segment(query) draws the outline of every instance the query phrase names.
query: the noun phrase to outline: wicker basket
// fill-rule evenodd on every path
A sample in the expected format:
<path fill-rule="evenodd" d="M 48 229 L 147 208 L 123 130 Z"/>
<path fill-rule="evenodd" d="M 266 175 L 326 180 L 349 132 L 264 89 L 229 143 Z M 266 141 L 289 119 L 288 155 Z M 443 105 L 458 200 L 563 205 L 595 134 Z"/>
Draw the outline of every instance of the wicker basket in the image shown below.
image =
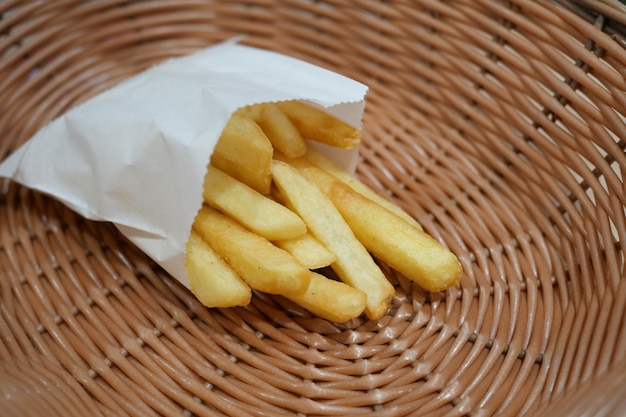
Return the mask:
<path fill-rule="evenodd" d="M 427 231 L 458 254 L 465 270 L 461 285 L 443 293 L 427 293 L 387 270 L 398 291 L 391 312 L 380 321 L 356 320 L 338 325 L 316 318 L 278 297 L 256 294 L 250 307 L 222 310 L 208 309 L 107 224 L 86 221 L 54 200 L 5 180 L 0 186 L 0 414 L 49 416 L 126 415 L 341 416 L 366 414 L 373 416 L 492 416 L 623 415 L 626 411 L 624 375 L 626 368 L 625 189 L 622 174 L 626 166 L 626 54 L 619 37 L 597 26 L 597 12 L 590 21 L 559 1 L 340 1 L 66 0 L 44 1 L 4 0 L 0 2 L 0 160 L 6 156 L 45 123 L 85 99 L 166 58 L 189 53 L 235 35 L 247 34 L 244 42 L 304 59 L 370 85 L 358 176 L 418 219 Z"/>

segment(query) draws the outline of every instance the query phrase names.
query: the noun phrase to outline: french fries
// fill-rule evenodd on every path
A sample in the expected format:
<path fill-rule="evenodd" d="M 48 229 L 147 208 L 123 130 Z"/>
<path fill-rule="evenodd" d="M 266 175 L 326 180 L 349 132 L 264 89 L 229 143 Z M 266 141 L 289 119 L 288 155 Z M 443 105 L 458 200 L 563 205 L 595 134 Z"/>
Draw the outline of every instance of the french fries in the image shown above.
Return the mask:
<path fill-rule="evenodd" d="M 290 158 L 294 158 L 302 156 L 307 152 L 307 145 L 300 131 L 279 107 L 274 103 L 260 103 L 251 106 L 247 106 L 240 111 L 239 115 L 246 115 L 251 118 L 259 125 L 270 141 L 274 148 Z"/>
<path fill-rule="evenodd" d="M 462 272 L 461 265 L 456 257 L 452 253 L 429 235 L 410 225 L 392 212 L 363 197 L 339 181 L 335 181 L 329 188 L 326 193 L 338 208 L 357 237 L 372 254 L 417 283 L 427 291 L 436 292 L 444 290 L 458 283 Z"/>
<path fill-rule="evenodd" d="M 353 127 L 336 118 L 324 111 L 299 101 L 285 101 L 277 103 L 278 108 L 289 118 L 301 133 L 303 137 L 333 146 L 346 149 L 352 148 L 360 144 L 361 138 L 361 134 L 360 130 Z"/>
<path fill-rule="evenodd" d="M 367 305 L 365 311 L 368 317 L 372 319 L 377 319 L 383 316 L 389 307 L 394 293 L 394 289 L 366 249 L 358 240 L 335 206 L 321 191 L 317 186 L 309 181 L 292 166 L 282 161 L 275 160 L 272 165 L 272 173 L 274 181 L 283 196 L 305 222 L 310 232 L 334 254 L 337 259 L 331 266 L 343 282 L 364 292 L 367 296 Z"/>
<path fill-rule="evenodd" d="M 249 118 L 233 115 L 225 127 L 211 157 L 211 164 L 253 188 L 262 194 L 269 194 L 271 187 L 271 163 L 273 155 L 273 148 L 270 141 L 255 121 Z"/>
<path fill-rule="evenodd" d="M 251 297 L 251 289 L 227 263 L 199 236 L 197 232 L 192 230 L 186 246 L 186 267 L 189 272 L 190 289 L 203 304 L 208 307 L 222 307 L 243 306 L 249 304 Z"/>
<path fill-rule="evenodd" d="M 269 240 L 280 240 L 296 238 L 305 234 L 306 226 L 300 217 L 282 205 L 258 192 L 252 188 L 232 177 L 213 166 L 209 165 L 203 187 L 203 196 L 206 203 L 229 215 L 252 231 Z"/>
<path fill-rule="evenodd" d="M 367 198 L 320 168 L 303 159 L 291 161 L 308 178 L 316 184 L 330 199 L 346 221 L 357 238 L 372 254 L 417 283 L 426 290 L 434 292 L 444 290 L 458 283 L 461 275 L 461 266 L 456 257 L 446 248 L 430 236 L 408 222 L 396 213 Z"/>
<path fill-rule="evenodd" d="M 204 204 L 195 219 L 187 245 L 186 261 L 191 291 L 208 307 L 228 307 L 245 305 L 250 301 L 252 290 L 283 296 L 321 318 L 336 322 L 343 322 L 364 314 L 370 319 L 379 319 L 387 313 L 396 290 L 375 261 L 380 260 L 429 291 L 442 291 L 458 283 L 462 274 L 461 265 L 455 255 L 425 232 L 419 223 L 405 212 L 341 169 L 307 143 L 306 139 L 341 148 L 349 148 L 359 145 L 361 132 L 318 108 L 296 101 L 285 101 L 276 103 L 261 103 L 241 108 L 232 115 L 219 140 L 208 166 L 203 189 Z M 329 268 L 334 272 L 333 277 L 321 275 Z"/>
<path fill-rule="evenodd" d="M 234 220 L 212 208 L 204 206 L 197 215 L 194 226 L 196 231 L 233 269 L 251 288 L 267 293 L 285 295 L 303 293 L 308 288 L 310 277 L 310 272 L 288 253 L 270 243 L 269 241 L 246 229 Z"/>

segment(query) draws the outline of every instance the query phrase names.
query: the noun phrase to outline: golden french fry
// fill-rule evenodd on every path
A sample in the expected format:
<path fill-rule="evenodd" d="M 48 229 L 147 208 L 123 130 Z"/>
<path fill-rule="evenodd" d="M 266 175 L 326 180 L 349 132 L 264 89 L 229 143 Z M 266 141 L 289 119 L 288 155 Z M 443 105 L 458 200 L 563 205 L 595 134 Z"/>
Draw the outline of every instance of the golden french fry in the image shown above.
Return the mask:
<path fill-rule="evenodd" d="M 309 139 L 330 145 L 346 149 L 352 148 L 358 145 L 361 140 L 361 131 L 358 129 L 340 120 L 329 113 L 317 108 L 299 101 L 284 101 L 276 103 L 278 107 L 292 122 L 297 128 L 305 139 Z"/>
<path fill-rule="evenodd" d="M 233 218 L 250 230 L 269 240 L 291 239 L 305 234 L 306 226 L 299 216 L 287 208 L 213 166 L 209 166 L 205 177 L 203 195 L 205 202 Z"/>
<path fill-rule="evenodd" d="M 363 312 L 366 306 L 367 298 L 364 292 L 342 282 L 333 280 L 314 272 L 311 272 L 309 287 L 304 293 L 286 296 L 287 298 L 322 318 L 338 323 L 341 323 L 360 316 Z"/>
<path fill-rule="evenodd" d="M 306 153 L 307 147 L 306 143 L 300 132 L 293 123 L 280 109 L 275 103 L 265 103 L 261 106 L 260 115 L 256 121 L 269 139 L 275 149 L 279 151 L 289 158 L 301 157 Z"/>
<path fill-rule="evenodd" d="M 250 118 L 233 115 L 227 123 L 217 143 L 211 158 L 211 164 L 248 185 L 263 194 L 269 194 L 271 185 L 271 162 L 273 155 L 273 148 L 269 140 L 260 127 Z"/>
<path fill-rule="evenodd" d="M 245 167 L 242 167 L 238 161 L 231 161 L 218 154 L 213 154 L 211 158 L 211 165 L 217 167 L 224 172 L 230 175 L 264 195 L 267 195 L 266 191 L 271 188 L 271 177 L 268 179 L 267 177 Z"/>
<path fill-rule="evenodd" d="M 249 118 L 253 120 L 259 125 L 270 141 L 274 148 L 290 158 L 304 156 L 307 147 L 306 142 L 297 128 L 293 123 L 280 109 L 275 103 L 268 102 L 254 104 L 242 107 L 235 112 L 237 116 Z"/>
<path fill-rule="evenodd" d="M 187 270 L 191 292 L 207 307 L 230 307 L 247 305 L 251 298 L 251 289 L 220 256 L 215 253 L 212 249 L 193 229 L 186 244 L 185 265 Z"/>
<path fill-rule="evenodd" d="M 356 191 L 379 204 L 392 211 L 412 225 L 422 230 L 423 229 L 419 222 L 407 213 L 400 207 L 381 196 L 357 178 L 338 167 L 335 163 L 313 147 L 308 147 L 306 157 L 310 161 L 319 167 L 323 169 L 338 179 L 347 184 Z"/>
<path fill-rule="evenodd" d="M 354 234 L 335 206 L 322 192 L 317 186 L 305 178 L 297 169 L 282 161 L 274 160 L 272 166 L 272 172 L 274 181 L 282 195 L 291 207 L 305 222 L 309 231 L 336 256 L 336 261 L 330 266 L 343 282 L 364 292 L 367 296 L 366 315 L 372 319 L 377 319 L 383 316 L 389 308 L 394 292 L 394 288 L 387 279 L 366 249 L 356 238 Z"/>
<path fill-rule="evenodd" d="M 335 255 L 331 252 L 310 233 L 306 233 L 298 237 L 275 241 L 275 245 L 291 254 L 304 266 L 308 269 L 313 270 L 323 268 L 332 264 L 336 259 Z"/>
<path fill-rule="evenodd" d="M 285 295 L 303 293 L 309 285 L 310 271 L 303 266 L 287 252 L 275 246 L 264 238 L 246 229 L 234 220 L 214 209 L 205 205 L 199 212 L 194 222 L 194 229 L 237 273 L 251 288 L 267 293 Z"/>
<path fill-rule="evenodd" d="M 458 283 L 462 273 L 461 265 L 456 256 L 447 248 L 423 231 L 412 226 L 398 215 L 355 191 L 351 187 L 335 178 L 321 169 L 299 160 L 292 162 L 330 198 L 359 240 L 372 254 L 427 290 L 433 292 L 445 290 Z"/>

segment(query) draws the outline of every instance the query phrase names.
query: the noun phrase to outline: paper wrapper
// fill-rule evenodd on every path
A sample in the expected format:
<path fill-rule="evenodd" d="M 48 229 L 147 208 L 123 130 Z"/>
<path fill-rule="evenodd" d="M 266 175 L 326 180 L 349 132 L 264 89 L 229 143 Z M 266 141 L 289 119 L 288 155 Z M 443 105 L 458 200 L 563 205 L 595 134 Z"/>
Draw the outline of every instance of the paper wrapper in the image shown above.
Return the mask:
<path fill-rule="evenodd" d="M 129 239 L 185 286 L 189 287 L 184 261 L 185 246 L 194 218 L 202 204 L 202 185 L 208 162 L 218 139 L 230 115 L 240 107 L 254 103 L 298 99 L 320 106 L 351 125 L 360 127 L 367 87 L 330 71 L 290 57 L 228 41 L 184 57 L 171 59 L 131 78 L 83 103 L 45 126 L 0 165 L 0 175 L 56 198 L 86 218 L 111 222 Z M 335 151 L 330 156 L 347 170 L 354 169 L 356 151 Z"/>

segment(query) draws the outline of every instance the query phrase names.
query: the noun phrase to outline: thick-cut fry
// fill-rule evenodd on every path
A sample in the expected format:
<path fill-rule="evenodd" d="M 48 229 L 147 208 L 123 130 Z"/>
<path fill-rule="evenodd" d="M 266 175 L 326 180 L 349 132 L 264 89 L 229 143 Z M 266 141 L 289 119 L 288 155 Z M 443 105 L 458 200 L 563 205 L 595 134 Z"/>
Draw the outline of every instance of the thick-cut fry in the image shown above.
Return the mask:
<path fill-rule="evenodd" d="M 395 214 L 368 200 L 338 181 L 331 188 L 328 193 L 331 198 L 351 227 L 357 237 L 374 255 L 417 283 L 426 290 L 434 292 L 444 290 L 458 283 L 462 272 L 461 264 L 454 254 L 429 235 L 409 225 Z"/>
<path fill-rule="evenodd" d="M 361 131 L 358 129 L 340 120 L 329 113 L 317 108 L 299 101 L 285 101 L 276 103 L 280 109 L 293 123 L 298 129 L 304 138 L 313 140 L 330 145 L 346 149 L 352 148 L 358 145 L 361 140 Z"/>
<path fill-rule="evenodd" d="M 323 169 L 338 179 L 347 184 L 356 191 L 397 214 L 418 229 L 423 230 L 422 226 L 411 216 L 399 207 L 381 196 L 365 184 L 352 175 L 338 167 L 335 163 L 313 147 L 308 147 L 306 157 L 310 161 L 319 167 Z"/>
<path fill-rule="evenodd" d="M 260 116 L 256 121 L 268 137 L 274 148 L 290 158 L 303 157 L 307 149 L 306 143 L 300 132 L 293 123 L 280 109 L 275 103 L 264 103 L 261 107 Z"/>
<path fill-rule="evenodd" d="M 194 222 L 194 229 L 238 274 L 251 288 L 267 293 L 285 295 L 303 293 L 308 286 L 310 279 L 310 271 L 303 266 L 287 252 L 275 246 L 269 241 L 246 229 L 234 220 L 212 208 L 205 205 L 199 212 Z"/>
<path fill-rule="evenodd" d="M 252 119 L 233 115 L 229 120 L 218 141 L 211 157 L 211 164 L 255 189 L 263 194 L 268 194 L 271 186 L 271 162 L 273 155 L 273 148 L 269 140 L 262 130 Z"/>
<path fill-rule="evenodd" d="M 453 253 L 429 235 L 411 225 L 394 213 L 360 194 L 344 183 L 338 180 L 319 168 L 306 163 L 302 164 L 294 161 L 304 175 L 315 183 L 330 198 L 359 240 L 372 254 L 427 290 L 434 292 L 444 290 L 458 283 L 462 272 L 461 264 Z"/>
<path fill-rule="evenodd" d="M 235 219 L 252 231 L 269 240 L 291 239 L 305 234 L 306 226 L 299 216 L 287 208 L 213 166 L 209 166 L 205 177 L 203 195 L 205 202 Z"/>
<path fill-rule="evenodd" d="M 367 297 L 365 293 L 342 282 L 333 280 L 312 271 L 309 286 L 304 293 L 295 295 L 285 296 L 287 298 L 322 318 L 338 323 L 341 323 L 360 316 L 363 312 L 366 306 Z"/>
<path fill-rule="evenodd" d="M 203 304 L 208 307 L 230 307 L 247 305 L 251 298 L 251 289 L 234 271 L 193 229 L 186 244 L 185 264 L 187 271 L 190 285 L 190 289 Z"/>
<path fill-rule="evenodd" d="M 274 160 L 272 167 L 273 179 L 281 193 L 288 203 L 300 216 L 305 222 L 310 232 L 336 256 L 336 260 L 331 266 L 342 281 L 351 286 L 361 290 L 367 295 L 366 315 L 372 319 L 377 319 L 383 316 L 389 308 L 394 292 L 394 288 L 387 279 L 366 249 L 356 238 L 350 228 L 334 205 L 321 191 L 317 186 L 305 178 L 297 169 L 282 161 Z"/>
<path fill-rule="evenodd" d="M 267 195 L 266 190 L 271 189 L 271 176 L 269 180 L 263 175 L 259 175 L 259 173 L 245 167 L 240 166 L 240 163 L 236 161 L 232 161 L 225 158 L 221 155 L 214 153 L 211 158 L 211 165 L 217 167 L 224 172 L 230 175 L 264 195 Z"/>
<path fill-rule="evenodd" d="M 234 113 L 238 116 L 250 118 L 256 122 L 262 129 L 272 144 L 275 149 L 281 152 L 290 158 L 304 156 L 307 148 L 306 142 L 298 129 L 294 124 L 280 109 L 276 103 L 269 102 L 265 103 L 259 103 L 246 106 L 239 109 Z"/>
<path fill-rule="evenodd" d="M 331 252 L 310 233 L 306 233 L 301 236 L 295 238 L 275 241 L 276 246 L 290 253 L 304 266 L 308 269 L 313 270 L 323 268 L 332 264 L 336 259 L 335 255 Z"/>

